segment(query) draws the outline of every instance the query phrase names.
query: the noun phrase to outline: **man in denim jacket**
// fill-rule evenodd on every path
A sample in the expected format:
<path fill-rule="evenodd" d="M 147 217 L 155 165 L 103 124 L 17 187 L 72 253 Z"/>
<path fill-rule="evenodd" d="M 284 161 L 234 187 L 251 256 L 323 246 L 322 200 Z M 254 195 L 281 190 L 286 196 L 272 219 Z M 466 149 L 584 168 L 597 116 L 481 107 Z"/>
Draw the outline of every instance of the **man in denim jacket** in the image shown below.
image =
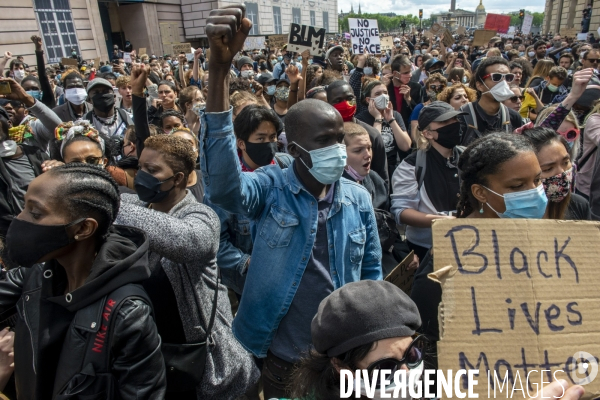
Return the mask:
<path fill-rule="evenodd" d="M 246 215 L 253 223 L 254 247 L 238 312 L 233 323 L 233 332 L 242 345 L 256 356 L 264 358 L 263 381 L 265 398 L 287 397 L 285 389 L 294 365 L 311 344 L 310 325 L 321 300 L 334 290 L 347 283 L 365 279 L 382 279 L 381 250 L 374 213 L 368 192 L 359 185 L 341 177 L 345 161 L 343 122 L 341 116 L 332 106 L 318 100 L 306 99 L 290 108 L 285 121 L 289 153 L 296 159 L 289 168 L 283 170 L 275 165 L 263 167 L 252 173 L 242 173 L 239 164 L 228 96 L 229 80 L 229 66 L 235 54 L 241 49 L 252 23 L 244 17 L 244 5 L 212 11 L 206 25 L 211 51 L 208 100 L 203 119 L 201 163 L 207 199 L 228 212 Z"/>

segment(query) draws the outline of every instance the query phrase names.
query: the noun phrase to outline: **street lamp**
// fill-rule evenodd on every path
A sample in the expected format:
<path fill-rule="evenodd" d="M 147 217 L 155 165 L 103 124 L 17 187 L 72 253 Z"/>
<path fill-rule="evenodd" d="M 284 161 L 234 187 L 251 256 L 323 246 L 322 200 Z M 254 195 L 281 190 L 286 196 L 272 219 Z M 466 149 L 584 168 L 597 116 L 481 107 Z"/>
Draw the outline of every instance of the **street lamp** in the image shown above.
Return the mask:
<path fill-rule="evenodd" d="M 420 30 L 421 32 L 423 27 L 422 23 L 423 13 L 423 9 L 419 9 L 419 14 L 420 26 Z"/>
<path fill-rule="evenodd" d="M 403 19 L 401 24 L 400 26 L 402 27 L 403 35 L 404 36 L 406 25 L 406 21 L 407 20 Z"/>

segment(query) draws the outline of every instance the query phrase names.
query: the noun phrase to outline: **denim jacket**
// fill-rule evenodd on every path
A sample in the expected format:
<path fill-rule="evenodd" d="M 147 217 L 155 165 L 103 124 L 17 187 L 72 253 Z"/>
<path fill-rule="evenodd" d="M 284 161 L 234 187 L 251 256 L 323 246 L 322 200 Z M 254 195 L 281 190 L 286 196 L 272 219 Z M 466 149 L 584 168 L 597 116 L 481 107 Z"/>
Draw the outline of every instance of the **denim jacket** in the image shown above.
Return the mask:
<path fill-rule="evenodd" d="M 218 216 L 221 224 L 219 249 L 217 255 L 217 264 L 220 269 L 223 284 L 237 293 L 241 295 L 244 286 L 246 274 L 245 268 L 252 251 L 253 243 L 251 233 L 251 221 L 243 215 L 230 213 L 211 203 L 205 197 L 204 203 L 212 208 Z"/>
<path fill-rule="evenodd" d="M 244 347 L 258 357 L 265 357 L 281 320 L 286 314 L 298 287 L 313 248 L 317 227 L 318 209 L 317 200 L 302 185 L 296 176 L 293 165 L 283 170 L 276 165 L 262 167 L 252 173 L 242 173 L 238 160 L 230 108 L 227 112 L 202 114 L 201 153 L 201 164 L 207 199 L 228 212 L 246 215 L 254 224 L 252 231 L 254 246 L 241 302 L 232 326 L 234 334 Z M 363 279 L 382 280 L 381 249 L 374 213 L 368 192 L 361 186 L 342 177 L 335 187 L 334 200 L 327 218 L 327 233 L 330 245 L 329 257 L 331 277 L 335 290 L 345 284 Z"/>

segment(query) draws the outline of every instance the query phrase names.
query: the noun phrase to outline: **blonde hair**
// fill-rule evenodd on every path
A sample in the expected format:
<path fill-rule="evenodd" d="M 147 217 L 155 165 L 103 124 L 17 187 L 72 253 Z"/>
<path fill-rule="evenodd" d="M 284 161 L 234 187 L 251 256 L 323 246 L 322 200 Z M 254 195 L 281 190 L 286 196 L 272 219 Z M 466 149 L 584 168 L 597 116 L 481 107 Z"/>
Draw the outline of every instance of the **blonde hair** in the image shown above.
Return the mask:
<path fill-rule="evenodd" d="M 554 111 L 558 108 L 558 103 L 547 107 L 542 110 L 538 114 L 535 125 L 536 127 L 541 125 L 542 122 Z M 580 129 L 581 127 L 578 121 L 577 117 L 571 109 L 564 120 L 574 125 L 576 129 Z M 569 152 L 572 160 L 575 160 L 579 153 L 580 147 L 580 139 L 573 141 L 573 145 Z M 593 108 L 596 109 L 596 107 Z"/>
<path fill-rule="evenodd" d="M 360 125 L 356 123 L 352 122 L 344 122 L 344 132 L 345 134 L 344 141 L 347 146 L 349 143 L 348 141 L 353 138 L 360 136 L 367 135 L 368 137 L 368 132 Z"/>
<path fill-rule="evenodd" d="M 249 92 L 245 91 L 234 91 L 230 96 L 230 103 L 233 108 L 233 115 L 236 116 L 240 112 L 240 108 L 249 104 L 259 104 L 256 96 Z"/>
<path fill-rule="evenodd" d="M 530 84 L 533 79 L 538 77 L 543 79 L 548 76 L 550 71 L 555 65 L 553 61 L 551 60 L 542 59 L 537 62 L 532 74 L 525 87 L 528 88 Z"/>

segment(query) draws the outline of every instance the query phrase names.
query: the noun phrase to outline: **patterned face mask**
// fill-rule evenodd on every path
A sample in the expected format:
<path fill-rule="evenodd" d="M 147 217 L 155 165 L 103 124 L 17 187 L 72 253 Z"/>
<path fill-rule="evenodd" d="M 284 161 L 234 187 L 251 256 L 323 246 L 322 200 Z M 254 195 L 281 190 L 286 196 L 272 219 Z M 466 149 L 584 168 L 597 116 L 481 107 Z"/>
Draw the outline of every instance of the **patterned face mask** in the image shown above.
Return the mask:
<path fill-rule="evenodd" d="M 289 96 L 289 88 L 284 86 L 282 86 L 275 89 L 275 98 L 278 100 L 283 101 L 287 101 Z"/>
<path fill-rule="evenodd" d="M 573 167 L 567 170 L 554 176 L 542 179 L 542 184 L 543 184 L 546 195 L 551 202 L 560 202 L 570 193 L 573 177 Z"/>

